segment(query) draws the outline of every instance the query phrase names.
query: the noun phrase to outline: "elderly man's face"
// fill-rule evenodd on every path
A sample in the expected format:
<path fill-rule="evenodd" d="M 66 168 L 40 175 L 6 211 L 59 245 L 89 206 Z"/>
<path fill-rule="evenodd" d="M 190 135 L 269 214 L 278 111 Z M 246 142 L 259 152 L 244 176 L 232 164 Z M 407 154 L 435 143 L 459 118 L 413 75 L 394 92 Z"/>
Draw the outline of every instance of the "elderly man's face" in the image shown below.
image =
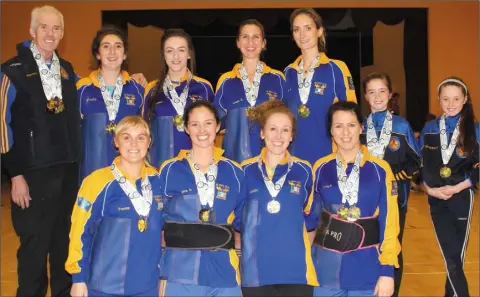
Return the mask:
<path fill-rule="evenodd" d="M 30 33 L 33 38 L 36 45 L 42 56 L 50 56 L 57 47 L 59 43 L 63 36 L 63 29 L 61 26 L 60 19 L 57 14 L 53 13 L 39 13 L 37 20 L 37 27 L 34 31 L 30 28 Z"/>

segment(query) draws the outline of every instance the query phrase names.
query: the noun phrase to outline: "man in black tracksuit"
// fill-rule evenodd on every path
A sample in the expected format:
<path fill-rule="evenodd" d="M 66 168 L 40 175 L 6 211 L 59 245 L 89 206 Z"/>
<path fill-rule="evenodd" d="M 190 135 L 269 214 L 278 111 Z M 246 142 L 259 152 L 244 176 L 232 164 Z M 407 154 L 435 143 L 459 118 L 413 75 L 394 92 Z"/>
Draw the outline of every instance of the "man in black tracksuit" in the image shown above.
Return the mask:
<path fill-rule="evenodd" d="M 33 41 L 26 41 L 17 45 L 17 56 L 3 63 L 0 74 L 1 88 L 0 92 L 2 137 L 1 142 L 2 162 L 12 182 L 12 222 L 16 233 L 20 239 L 20 246 L 17 253 L 18 267 L 18 283 L 17 296 L 45 296 L 48 288 L 47 267 L 47 256 L 50 264 L 50 283 L 52 296 L 70 296 L 71 278 L 64 268 L 68 253 L 68 249 L 71 214 L 78 190 L 78 177 L 81 142 L 80 119 L 76 88 L 76 75 L 70 63 L 58 57 L 55 50 L 63 35 L 63 17 L 54 7 L 44 6 L 33 11 L 30 31 Z"/>

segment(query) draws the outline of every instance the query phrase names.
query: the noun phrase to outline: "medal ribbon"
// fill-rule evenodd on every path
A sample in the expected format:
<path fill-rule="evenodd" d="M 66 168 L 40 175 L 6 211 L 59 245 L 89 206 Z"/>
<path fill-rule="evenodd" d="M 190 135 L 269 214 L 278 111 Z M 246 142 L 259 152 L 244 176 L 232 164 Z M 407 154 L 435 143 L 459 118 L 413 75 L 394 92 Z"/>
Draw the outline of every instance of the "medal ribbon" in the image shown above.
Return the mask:
<path fill-rule="evenodd" d="M 258 60 L 257 64 L 254 77 L 253 80 L 252 85 L 250 85 L 247 72 L 243 64 L 243 63 L 239 70 L 244 89 L 247 101 L 249 102 L 250 106 L 254 106 L 256 102 L 258 96 L 259 88 L 261 77 L 263 73 L 263 64 L 259 61 Z"/>
<path fill-rule="evenodd" d="M 141 186 L 142 194 L 139 193 L 134 185 L 129 181 L 126 178 L 114 164 L 111 165 L 111 170 L 115 178 L 124 192 L 128 197 L 131 201 L 138 215 L 146 217 L 149 214 L 152 202 L 152 188 L 147 175 L 142 181 Z"/>
<path fill-rule="evenodd" d="M 390 139 L 392 130 L 392 126 L 393 122 L 391 113 L 387 110 L 379 138 L 377 138 L 377 135 L 372 118 L 372 114 L 371 113 L 367 119 L 367 146 L 370 153 L 376 157 L 383 159 L 386 147 L 388 146 Z"/>
<path fill-rule="evenodd" d="M 178 94 L 170 79 L 168 75 L 167 76 L 163 85 L 163 90 L 166 97 L 169 98 L 172 104 L 178 115 L 183 116 L 187 98 L 189 90 L 189 84 L 192 78 L 192 75 L 188 69 L 188 77 L 187 82 L 181 94 L 179 96 Z M 169 94 L 170 96 L 167 95 Z"/>
<path fill-rule="evenodd" d="M 120 100 L 123 88 L 123 82 L 121 73 L 117 78 L 114 91 L 110 93 L 104 81 L 102 74 L 99 71 L 98 78 L 101 92 L 107 111 L 110 122 L 114 122 L 118 113 L 119 106 L 120 104 Z"/>
<path fill-rule="evenodd" d="M 214 203 L 215 187 L 218 170 L 218 166 L 213 159 L 209 167 L 206 175 L 200 171 L 199 166 L 194 163 L 193 152 L 188 153 L 188 160 L 193 166 L 193 172 L 196 184 L 197 189 L 202 207 L 208 205 L 211 209 Z"/>
<path fill-rule="evenodd" d="M 264 182 L 273 200 L 276 198 L 282 188 L 288 174 L 292 167 L 293 163 L 290 156 L 288 162 L 288 168 L 286 173 L 274 184 L 272 180 L 270 180 L 266 174 L 264 172 L 262 166 L 262 160 L 260 155 L 257 162 L 257 163 L 264 180 Z"/>
<path fill-rule="evenodd" d="M 457 141 L 459 134 L 459 124 L 461 119 L 459 119 L 455 128 L 449 144 L 448 143 L 446 127 L 445 120 L 445 115 L 442 115 L 439 122 L 440 134 L 441 153 L 442 157 L 442 161 L 445 166 L 447 165 L 452 155 L 457 143 Z"/>
<path fill-rule="evenodd" d="M 62 100 L 62 91 L 60 71 L 60 62 L 55 52 L 53 52 L 51 67 L 49 68 L 34 43 L 35 42 L 31 42 L 30 47 L 40 72 L 40 77 L 42 82 L 42 86 L 47 100 L 50 100 L 56 97 Z"/>
<path fill-rule="evenodd" d="M 308 101 L 311 88 L 311 82 L 314 74 L 314 70 L 320 58 L 320 55 L 317 55 L 317 56 L 312 63 L 309 68 L 306 76 L 304 80 L 303 78 L 303 74 L 304 68 L 303 63 L 303 59 L 301 60 L 299 64 L 299 68 L 297 72 L 297 76 L 299 93 L 302 104 L 306 104 Z"/>
<path fill-rule="evenodd" d="M 347 201 L 350 207 L 358 202 L 359 179 L 360 167 L 360 163 L 362 159 L 362 154 L 360 148 L 357 153 L 353 167 L 347 179 L 346 171 L 346 167 L 344 168 L 340 157 L 338 152 L 336 156 L 337 170 L 337 176 L 339 188 L 342 195 L 342 202 L 344 205 Z"/>

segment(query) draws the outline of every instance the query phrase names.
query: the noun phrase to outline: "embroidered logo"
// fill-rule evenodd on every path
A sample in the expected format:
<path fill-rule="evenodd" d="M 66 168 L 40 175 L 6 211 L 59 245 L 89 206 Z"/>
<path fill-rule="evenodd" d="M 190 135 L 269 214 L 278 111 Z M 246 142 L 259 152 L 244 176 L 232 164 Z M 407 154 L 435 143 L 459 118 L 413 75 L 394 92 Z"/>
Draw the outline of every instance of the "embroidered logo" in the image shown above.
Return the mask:
<path fill-rule="evenodd" d="M 464 159 L 466 156 L 465 152 L 464 152 L 463 148 L 462 148 L 458 146 L 457 145 L 456 152 L 457 156 L 460 158 Z"/>
<path fill-rule="evenodd" d="M 254 190 L 250 190 L 249 194 L 250 192 L 250 194 L 255 193 L 259 191 L 258 189 L 252 189 Z"/>
<path fill-rule="evenodd" d="M 93 97 L 91 98 L 86 98 L 86 102 L 93 102 L 97 101 L 97 98 Z"/>
<path fill-rule="evenodd" d="M 135 95 L 131 94 L 125 94 L 124 97 L 126 101 L 127 105 L 131 106 L 135 106 L 135 103 L 136 99 Z"/>
<path fill-rule="evenodd" d="M 324 83 L 318 82 L 314 82 L 314 92 L 315 94 L 324 95 L 324 89 L 328 86 Z"/>
<path fill-rule="evenodd" d="M 269 90 L 267 90 L 266 93 L 269 99 L 270 100 L 274 100 L 278 99 L 278 97 L 277 93 Z"/>
<path fill-rule="evenodd" d="M 163 200 L 161 196 L 155 196 L 153 197 L 157 204 L 157 210 L 163 210 L 164 206 Z"/>
<path fill-rule="evenodd" d="M 288 181 L 288 183 L 290 186 L 290 193 L 295 194 L 300 194 L 301 183 L 298 181 L 291 181 L 292 180 Z"/>
<path fill-rule="evenodd" d="M 397 151 L 400 147 L 400 142 L 399 138 L 395 136 L 391 136 L 391 138 L 389 142 L 389 147 L 392 152 Z"/>
<path fill-rule="evenodd" d="M 39 74 L 36 72 L 32 72 L 34 73 L 30 73 L 25 76 L 29 77 L 34 76 Z"/>
<path fill-rule="evenodd" d="M 203 98 L 199 95 L 190 95 L 189 98 L 194 102 L 199 100 L 203 100 Z"/>
<path fill-rule="evenodd" d="M 118 211 L 125 211 L 130 210 L 130 207 L 120 207 L 119 206 Z"/>
<path fill-rule="evenodd" d="M 69 76 L 66 70 L 62 67 L 60 68 L 60 72 L 62 79 L 67 80 L 69 79 Z"/>
<path fill-rule="evenodd" d="M 437 150 L 438 148 L 438 146 L 432 146 L 424 145 L 423 148 L 430 150 Z"/>
<path fill-rule="evenodd" d="M 217 192 L 216 197 L 216 199 L 225 200 L 226 200 L 227 194 L 229 191 L 229 186 L 224 185 L 220 184 L 217 184 L 216 187 Z"/>
<path fill-rule="evenodd" d="M 82 197 L 78 197 L 77 202 L 78 207 L 82 209 L 87 212 L 89 211 L 92 205 L 89 201 Z"/>

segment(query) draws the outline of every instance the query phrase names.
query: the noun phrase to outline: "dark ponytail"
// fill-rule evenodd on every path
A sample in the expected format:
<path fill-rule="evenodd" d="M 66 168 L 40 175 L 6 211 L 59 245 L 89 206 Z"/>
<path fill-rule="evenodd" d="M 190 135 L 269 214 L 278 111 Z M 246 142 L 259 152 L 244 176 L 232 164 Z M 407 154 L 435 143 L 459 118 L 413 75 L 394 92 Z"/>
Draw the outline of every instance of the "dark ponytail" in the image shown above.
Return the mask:
<path fill-rule="evenodd" d="M 460 133 L 458 141 L 458 145 L 463 148 L 466 155 L 470 155 L 474 153 L 474 151 L 476 144 L 475 119 L 472 102 L 467 86 L 461 78 L 452 76 L 447 78 L 439 85 L 438 90 L 438 94 L 440 97 L 441 90 L 446 86 L 455 86 L 461 89 L 463 93 L 467 100 L 463 106 L 462 110 L 460 114 L 461 118 L 459 126 L 459 131 Z"/>

